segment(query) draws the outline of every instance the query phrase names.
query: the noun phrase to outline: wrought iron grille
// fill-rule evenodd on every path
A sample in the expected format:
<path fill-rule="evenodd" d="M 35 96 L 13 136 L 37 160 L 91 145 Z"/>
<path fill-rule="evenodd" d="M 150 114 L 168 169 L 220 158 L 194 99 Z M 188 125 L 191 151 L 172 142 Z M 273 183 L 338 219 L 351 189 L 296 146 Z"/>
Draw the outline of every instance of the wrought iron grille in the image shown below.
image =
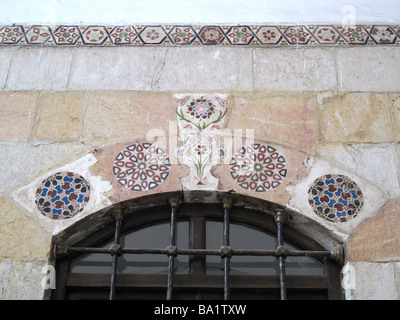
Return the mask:
<path fill-rule="evenodd" d="M 113 244 L 108 248 L 86 247 L 71 247 L 67 248 L 67 253 L 77 253 L 81 254 L 90 253 L 97 253 L 108 254 L 112 256 L 111 279 L 109 297 L 110 300 L 114 300 L 116 293 L 117 272 L 118 258 L 123 254 L 145 254 L 166 255 L 168 258 L 168 274 L 166 300 L 172 300 L 174 291 L 174 263 L 176 258 L 181 255 L 200 256 L 220 256 L 223 260 L 224 300 L 229 300 L 231 296 L 231 286 L 230 265 L 232 256 L 271 256 L 279 259 L 279 276 L 280 300 L 287 300 L 285 264 L 285 258 L 293 256 L 297 256 L 317 258 L 324 258 L 336 261 L 340 264 L 343 263 L 343 258 L 344 252 L 342 246 L 333 251 L 323 250 L 290 250 L 284 245 L 283 228 L 289 217 L 289 212 L 282 208 L 274 208 L 274 219 L 276 227 L 277 246 L 274 250 L 252 249 L 235 249 L 230 246 L 230 214 L 233 204 L 233 199 L 228 196 L 220 198 L 223 210 L 223 242 L 220 249 L 186 249 L 178 248 L 176 244 L 176 235 L 177 215 L 181 199 L 178 197 L 172 197 L 168 200 L 170 211 L 169 245 L 165 248 L 127 248 L 120 245 L 121 228 L 123 221 L 123 210 L 120 206 L 113 209 L 113 215 L 115 219 L 115 228 Z"/>

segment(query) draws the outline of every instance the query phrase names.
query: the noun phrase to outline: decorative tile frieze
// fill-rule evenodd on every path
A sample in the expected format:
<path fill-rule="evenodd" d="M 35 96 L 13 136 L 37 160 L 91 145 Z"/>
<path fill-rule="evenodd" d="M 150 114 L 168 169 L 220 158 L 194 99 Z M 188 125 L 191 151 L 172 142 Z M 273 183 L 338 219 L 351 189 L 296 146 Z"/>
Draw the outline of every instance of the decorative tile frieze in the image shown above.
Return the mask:
<path fill-rule="evenodd" d="M 55 45 L 76 45 L 79 39 L 81 42 L 81 34 L 80 30 L 78 26 L 60 26 L 56 28 L 55 27 L 54 32 L 51 28 L 51 33 L 53 37 Z"/>
<path fill-rule="evenodd" d="M 312 38 L 313 38 L 311 33 L 306 26 L 288 26 L 284 33 L 283 33 L 286 39 L 289 44 L 296 44 L 305 45 L 309 43 Z"/>
<path fill-rule="evenodd" d="M 117 156 L 114 162 L 113 171 L 114 176 L 118 183 L 127 188 L 134 191 L 146 191 L 157 187 L 166 180 L 169 174 L 171 165 L 169 156 L 164 150 L 150 143 L 136 143 L 124 148 Z"/>
<path fill-rule="evenodd" d="M 229 29 L 226 33 L 227 38 L 231 45 L 246 45 L 250 44 L 254 37 L 254 34 L 249 26 L 236 26 L 229 28 Z"/>
<path fill-rule="evenodd" d="M 366 45 L 369 39 L 369 34 L 363 26 L 358 25 L 356 26 L 352 26 L 346 27 L 341 31 L 343 39 L 344 38 L 349 44 Z"/>
<path fill-rule="evenodd" d="M 3 44 L 16 44 L 20 42 L 20 41 L 24 36 L 24 28 L 21 26 L 5 26 L 0 29 L 0 43 Z"/>
<path fill-rule="evenodd" d="M 144 44 L 160 44 L 164 42 L 166 43 L 168 39 L 167 34 L 168 33 L 164 30 L 163 26 L 146 26 L 141 29 L 141 31 L 139 37 L 140 37 Z"/>
<path fill-rule="evenodd" d="M 101 45 L 105 46 L 120 45 L 195 45 L 270 46 L 329 46 L 366 45 L 370 46 L 379 45 L 400 45 L 399 25 L 360 25 L 352 26 L 330 25 L 132 25 L 120 26 L 98 25 L 57 25 L 53 26 L 43 25 L 6 25 L 0 27 L 0 45 L 77 45 L 82 46 Z"/>
<path fill-rule="evenodd" d="M 169 32 L 169 35 L 174 45 L 175 44 L 179 44 L 185 45 L 193 43 L 193 42 L 197 37 L 197 35 L 193 27 L 189 26 L 173 26 Z"/>
<path fill-rule="evenodd" d="M 101 26 L 90 26 L 85 29 L 82 33 L 82 39 L 84 43 L 84 44 L 93 45 L 100 45 L 104 43 L 108 38 L 108 34 L 105 27 Z"/>
<path fill-rule="evenodd" d="M 50 28 L 46 26 L 33 26 L 25 32 L 26 40 L 28 44 L 43 44 L 47 42 L 50 38 L 51 37 Z"/>
<path fill-rule="evenodd" d="M 319 44 L 336 44 L 341 36 L 334 26 L 330 25 L 319 25 L 313 30 L 313 34 L 315 38 Z"/>
<path fill-rule="evenodd" d="M 348 177 L 341 175 L 333 174 L 329 174 L 318 178 L 311 185 L 308 192 L 308 200 L 315 213 L 322 218 L 335 223 L 348 221 L 356 217 L 359 213 L 363 206 L 363 195 L 361 190 L 357 184 Z"/>
<path fill-rule="evenodd" d="M 37 207 L 42 214 L 43 215 L 51 219 L 57 220 L 68 219 L 73 217 L 83 210 L 89 201 L 90 197 L 90 185 L 83 176 L 73 172 L 58 172 L 42 181 L 36 191 L 35 199 Z"/>
<path fill-rule="evenodd" d="M 372 38 L 376 44 L 395 44 L 397 40 L 398 37 L 394 31 L 390 26 L 379 25 L 375 25 L 371 27 L 370 33 Z"/>
<path fill-rule="evenodd" d="M 205 26 L 204 28 L 203 26 L 199 33 L 199 37 L 201 40 L 202 44 L 207 45 L 214 45 L 221 44 L 222 42 L 225 38 L 225 36 L 222 30 L 219 26 Z"/>
<path fill-rule="evenodd" d="M 280 30 L 277 26 L 261 26 L 255 33 L 256 37 L 260 44 L 274 45 L 278 45 L 281 41 L 283 37 L 283 36 Z"/>
<path fill-rule="evenodd" d="M 124 27 L 126 26 L 116 26 L 111 29 L 109 33 L 112 44 L 117 45 L 129 44 L 133 44 L 135 40 L 138 36 L 138 34 L 134 27 L 132 26 Z"/>

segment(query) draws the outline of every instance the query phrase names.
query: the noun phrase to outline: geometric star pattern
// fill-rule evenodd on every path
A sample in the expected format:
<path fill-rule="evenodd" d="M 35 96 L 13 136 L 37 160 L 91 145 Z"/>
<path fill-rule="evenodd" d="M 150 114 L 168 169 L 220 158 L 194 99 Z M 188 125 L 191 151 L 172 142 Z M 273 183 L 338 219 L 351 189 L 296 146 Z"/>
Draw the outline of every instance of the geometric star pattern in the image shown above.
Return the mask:
<path fill-rule="evenodd" d="M 10 25 L 0 26 L 0 45 L 48 45 L 52 46 L 73 45 L 100 45 L 109 46 L 125 44 L 134 46 L 147 45 L 165 45 L 169 46 L 184 45 L 206 45 L 279 46 L 286 45 L 293 46 L 297 45 L 308 46 L 340 45 L 338 46 L 355 45 L 381 46 L 386 45 L 400 45 L 399 25 L 359 25 L 351 26 L 331 25 L 244 25 L 178 25 L 128 25 L 124 26 L 102 25 L 90 25 L 86 26 L 68 25 Z"/>

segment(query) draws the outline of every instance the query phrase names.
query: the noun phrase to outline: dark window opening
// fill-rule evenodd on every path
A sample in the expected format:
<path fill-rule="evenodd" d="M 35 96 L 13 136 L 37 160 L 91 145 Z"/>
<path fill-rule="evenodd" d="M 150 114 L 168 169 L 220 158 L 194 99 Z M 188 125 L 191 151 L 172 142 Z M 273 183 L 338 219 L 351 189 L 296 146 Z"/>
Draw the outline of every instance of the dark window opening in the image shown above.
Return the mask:
<path fill-rule="evenodd" d="M 57 259 L 56 264 L 57 285 L 52 294 L 52 299 L 139 299 L 165 299 L 169 300 L 200 299 L 252 300 L 301 299 L 342 299 L 339 277 L 341 250 L 327 251 L 312 239 L 298 232 L 286 222 L 289 215 L 282 208 L 271 214 L 224 204 L 181 204 L 176 207 L 172 201 L 172 206 L 163 206 L 120 215 L 121 208 L 115 209 L 115 222 L 95 232 L 69 249 L 67 254 Z"/>

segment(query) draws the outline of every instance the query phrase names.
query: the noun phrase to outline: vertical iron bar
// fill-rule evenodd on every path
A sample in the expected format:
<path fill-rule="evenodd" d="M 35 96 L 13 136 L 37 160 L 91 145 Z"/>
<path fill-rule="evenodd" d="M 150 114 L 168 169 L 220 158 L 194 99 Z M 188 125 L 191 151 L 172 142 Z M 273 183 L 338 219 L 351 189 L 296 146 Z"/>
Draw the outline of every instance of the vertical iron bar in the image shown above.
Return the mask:
<path fill-rule="evenodd" d="M 112 262 L 111 281 L 110 296 L 110 300 L 114 300 L 115 296 L 116 286 L 117 271 L 118 263 L 118 258 L 120 255 L 121 249 L 119 244 L 120 242 L 120 237 L 122 221 L 122 211 L 119 207 L 115 209 L 114 210 L 113 214 L 116 220 L 116 225 L 115 230 L 113 247 L 111 248 Z"/>
<path fill-rule="evenodd" d="M 224 211 L 224 224 L 223 239 L 223 243 L 224 247 L 230 248 L 230 210 L 233 204 L 232 199 L 228 197 L 224 197 L 222 200 Z M 225 254 L 224 259 L 224 300 L 230 300 L 230 256 Z"/>
<path fill-rule="evenodd" d="M 226 256 L 224 258 L 224 300 L 229 300 L 230 298 L 230 257 Z M 230 228 L 229 212 L 229 208 L 224 208 L 224 246 L 230 246 L 229 232 Z"/>
<path fill-rule="evenodd" d="M 277 210 L 275 214 L 275 219 L 277 227 L 277 234 L 278 248 L 284 246 L 284 243 L 282 229 L 283 225 L 287 219 L 288 215 L 285 211 L 281 210 Z M 281 300 L 285 300 L 287 299 L 286 288 L 286 283 L 285 262 L 285 256 L 281 255 L 279 257 L 280 283 L 280 294 Z"/>
<path fill-rule="evenodd" d="M 171 216 L 169 242 L 169 247 L 172 248 L 176 246 L 176 213 L 179 203 L 179 198 L 170 198 L 169 203 L 171 207 Z M 174 266 L 174 262 L 175 258 L 174 254 L 169 254 L 168 272 L 167 295 L 167 300 L 172 300 L 173 296 L 173 282 Z"/>
<path fill-rule="evenodd" d="M 280 280 L 280 292 L 281 300 L 285 300 L 287 299 L 286 294 L 286 283 L 285 264 L 285 257 L 283 256 L 279 256 L 279 260 Z M 283 245 L 283 240 L 281 236 L 281 232 L 282 226 L 280 222 L 277 222 L 278 236 L 278 242 L 279 246 Z"/>
<path fill-rule="evenodd" d="M 190 217 L 189 224 L 189 249 L 206 249 L 206 223 L 204 217 Z M 189 269 L 191 274 L 206 274 L 206 255 L 189 255 Z"/>

